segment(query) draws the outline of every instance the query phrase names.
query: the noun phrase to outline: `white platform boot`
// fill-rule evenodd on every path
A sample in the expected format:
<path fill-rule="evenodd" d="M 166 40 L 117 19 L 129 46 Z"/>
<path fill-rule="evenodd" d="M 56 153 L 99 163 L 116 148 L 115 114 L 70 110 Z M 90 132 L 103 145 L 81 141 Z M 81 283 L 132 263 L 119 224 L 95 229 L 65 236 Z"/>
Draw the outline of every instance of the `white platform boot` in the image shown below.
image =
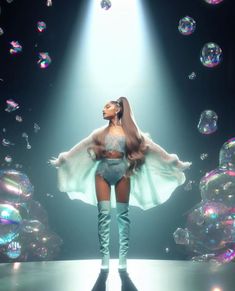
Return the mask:
<path fill-rule="evenodd" d="M 127 269 L 127 256 L 129 245 L 130 224 L 129 213 L 129 203 L 125 203 L 117 202 L 116 205 L 116 216 L 118 224 L 119 234 L 119 265 L 118 267 L 119 271 L 126 271 Z"/>
<path fill-rule="evenodd" d="M 100 252 L 102 256 L 101 271 L 109 271 L 109 261 L 110 257 L 109 248 L 109 243 L 110 227 L 111 215 L 110 210 L 111 212 L 110 201 L 106 200 L 103 201 L 99 201 L 97 205 L 98 209 L 98 235 L 100 247 Z"/>

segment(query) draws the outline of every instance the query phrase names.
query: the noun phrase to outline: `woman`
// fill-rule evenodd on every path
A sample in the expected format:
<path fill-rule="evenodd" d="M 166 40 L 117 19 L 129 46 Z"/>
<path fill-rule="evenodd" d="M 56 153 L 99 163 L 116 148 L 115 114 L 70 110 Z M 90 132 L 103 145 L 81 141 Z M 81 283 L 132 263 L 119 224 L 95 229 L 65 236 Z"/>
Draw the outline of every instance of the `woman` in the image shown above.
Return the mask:
<path fill-rule="evenodd" d="M 103 110 L 103 118 L 109 120 L 108 125 L 97 129 L 67 152 L 62 153 L 57 157 L 48 161 L 58 169 L 58 188 L 63 192 L 67 192 L 71 199 L 78 199 L 98 207 L 98 235 L 102 257 L 101 270 L 109 271 L 109 240 L 110 222 L 111 218 L 110 213 L 111 207 L 116 207 L 116 216 L 118 224 L 119 234 L 119 271 L 126 270 L 127 266 L 127 255 L 129 243 L 130 221 L 128 214 L 129 205 L 137 206 L 145 210 L 153 207 L 166 201 L 177 187 L 185 182 L 184 170 L 190 167 L 191 163 L 180 161 L 177 155 L 168 153 L 162 148 L 152 141 L 148 133 L 141 132 L 136 123 L 130 106 L 126 97 L 121 97 L 116 101 L 111 101 L 106 104 Z M 115 185 L 115 194 L 112 186 L 110 185 Z"/>

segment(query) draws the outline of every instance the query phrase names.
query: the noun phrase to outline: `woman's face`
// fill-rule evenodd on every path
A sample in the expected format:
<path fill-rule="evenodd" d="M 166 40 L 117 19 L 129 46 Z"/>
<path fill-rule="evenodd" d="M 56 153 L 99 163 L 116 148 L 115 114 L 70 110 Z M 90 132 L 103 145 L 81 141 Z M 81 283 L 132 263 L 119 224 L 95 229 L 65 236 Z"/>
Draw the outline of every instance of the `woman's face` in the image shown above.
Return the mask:
<path fill-rule="evenodd" d="M 114 103 L 108 102 L 104 107 L 102 113 L 103 111 L 103 118 L 106 119 L 111 119 L 115 117 L 117 110 L 118 112 L 116 105 Z"/>

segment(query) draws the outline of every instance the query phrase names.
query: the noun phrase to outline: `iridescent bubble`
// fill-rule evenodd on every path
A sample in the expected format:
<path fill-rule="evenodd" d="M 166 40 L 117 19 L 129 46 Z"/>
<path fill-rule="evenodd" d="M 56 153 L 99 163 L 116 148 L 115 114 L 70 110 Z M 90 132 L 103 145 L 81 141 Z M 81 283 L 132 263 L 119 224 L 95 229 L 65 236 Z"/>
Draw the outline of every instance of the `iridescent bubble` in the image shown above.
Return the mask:
<path fill-rule="evenodd" d="M 201 195 L 203 200 L 206 201 L 215 201 L 222 202 L 227 205 L 233 205 L 234 202 L 235 204 L 235 171 L 221 168 L 218 168 L 211 171 L 201 178 L 200 182 L 199 187 L 201 191 Z"/>
<path fill-rule="evenodd" d="M 207 153 L 203 153 L 200 155 L 200 159 L 203 160 L 207 159 L 208 158 L 208 154 Z"/>
<path fill-rule="evenodd" d="M 39 53 L 39 58 L 38 63 L 40 67 L 40 68 L 44 69 L 48 67 L 51 63 L 51 59 L 48 53 L 46 52 L 43 52 Z"/>
<path fill-rule="evenodd" d="M 204 0 L 205 2 L 212 5 L 216 5 L 224 1 L 225 0 Z"/>
<path fill-rule="evenodd" d="M 211 42 L 205 44 L 202 49 L 201 52 L 200 60 L 203 65 L 207 67 L 212 68 L 220 64 L 222 60 L 222 49 L 215 43 Z"/>
<path fill-rule="evenodd" d="M 225 228 L 221 222 L 223 219 L 225 214 L 228 212 L 229 208 L 222 203 L 212 202 L 209 201 L 205 203 L 201 203 L 201 206 L 193 210 L 188 216 L 187 220 L 186 227 L 190 233 L 190 238 L 189 247 L 195 251 L 204 253 L 209 250 L 217 250 L 225 247 L 231 236 L 231 231 L 229 228 Z"/>
<path fill-rule="evenodd" d="M 21 122 L 23 121 L 23 118 L 21 116 L 17 115 L 16 115 L 15 119 L 16 117 L 16 121 Z"/>
<path fill-rule="evenodd" d="M 224 143 L 220 150 L 219 157 L 219 166 L 222 168 L 230 169 L 234 169 L 235 171 L 235 138 L 232 138 L 230 139 Z"/>
<path fill-rule="evenodd" d="M 21 254 L 21 245 L 19 241 L 14 241 L 16 240 L 12 241 L 8 246 L 7 249 L 6 254 L 10 259 L 14 259 L 18 258 Z"/>
<path fill-rule="evenodd" d="M 176 243 L 177 244 L 188 245 L 189 243 L 189 233 L 187 229 L 177 228 L 175 232 L 173 234 L 174 239 Z"/>
<path fill-rule="evenodd" d="M 4 33 L 4 30 L 0 27 L 0 35 L 1 37 Z"/>
<path fill-rule="evenodd" d="M 19 43 L 18 41 L 11 41 L 10 44 L 11 44 L 10 53 L 13 54 L 17 54 L 21 52 L 22 51 L 22 47 Z"/>
<path fill-rule="evenodd" d="M 12 99 L 8 99 L 7 101 L 6 99 L 7 107 L 6 109 L 5 107 L 5 111 L 7 112 L 11 112 L 16 110 L 19 109 L 19 104 L 17 103 Z"/>
<path fill-rule="evenodd" d="M 102 6 L 100 7 L 106 10 L 110 9 L 110 8 L 112 4 L 110 0 L 102 0 L 100 4 Z"/>
<path fill-rule="evenodd" d="M 32 199 L 27 202 L 27 206 L 28 212 L 32 220 L 37 220 L 41 222 L 45 225 L 48 225 L 48 215 L 46 211 L 43 206 L 39 202 Z"/>
<path fill-rule="evenodd" d="M 42 21 L 38 21 L 37 24 L 37 28 L 39 32 L 41 32 L 45 31 L 46 27 L 46 23 Z"/>
<path fill-rule="evenodd" d="M 12 205 L 4 204 L 0 204 L 0 245 L 4 245 L 10 242 L 17 236 L 19 229 L 20 224 L 22 219 L 20 214 L 18 210 L 14 207 Z"/>
<path fill-rule="evenodd" d="M 42 259 L 51 259 L 55 257 L 58 253 L 63 242 L 61 238 L 56 234 L 52 232 L 46 231 L 42 232 L 44 233 L 40 233 L 36 236 L 36 240 L 30 243 L 29 247 L 33 252 L 36 256 Z"/>
<path fill-rule="evenodd" d="M 194 32 L 196 27 L 196 23 L 194 19 L 192 17 L 186 16 L 181 19 L 180 19 L 178 27 L 179 32 L 184 35 L 190 35 Z"/>
<path fill-rule="evenodd" d="M 11 169 L 12 170 L 0 170 L 0 200 L 10 202 L 8 203 L 14 202 L 14 203 L 27 201 L 32 197 L 34 189 L 27 175 L 19 171 Z"/>
<path fill-rule="evenodd" d="M 188 75 L 188 78 L 191 80 L 195 80 L 196 78 L 196 74 L 197 73 L 193 72 L 192 73 Z"/>
<path fill-rule="evenodd" d="M 8 163 L 11 163 L 12 161 L 12 157 L 10 155 L 6 155 L 8 156 L 5 156 L 4 160 Z"/>
<path fill-rule="evenodd" d="M 15 144 L 11 142 L 7 139 L 3 138 L 2 143 L 3 146 L 8 147 L 8 146 L 15 145 Z"/>
<path fill-rule="evenodd" d="M 216 113 L 214 111 L 210 110 L 204 110 L 201 114 L 199 122 L 197 127 L 198 127 L 199 132 L 203 134 L 210 134 L 214 133 L 217 129 L 217 123 L 218 117 Z"/>
<path fill-rule="evenodd" d="M 38 220 L 28 220 L 24 219 L 23 221 L 22 219 L 21 226 L 21 231 L 28 233 L 35 233 L 42 232 L 45 228 L 45 226 Z"/>

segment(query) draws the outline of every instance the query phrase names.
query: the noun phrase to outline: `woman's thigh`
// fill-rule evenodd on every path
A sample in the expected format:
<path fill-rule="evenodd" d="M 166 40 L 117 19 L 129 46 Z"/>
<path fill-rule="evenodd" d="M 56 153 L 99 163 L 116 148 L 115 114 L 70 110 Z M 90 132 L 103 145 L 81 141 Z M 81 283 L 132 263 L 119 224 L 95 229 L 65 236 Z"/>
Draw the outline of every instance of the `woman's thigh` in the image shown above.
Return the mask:
<path fill-rule="evenodd" d="M 130 177 L 126 177 L 124 176 L 116 183 L 115 187 L 116 201 L 119 202 L 127 203 L 129 202 L 130 188 Z"/>
<path fill-rule="evenodd" d="M 98 173 L 95 177 L 96 194 L 97 198 L 98 201 L 105 200 L 110 200 L 111 185 L 110 187 L 109 183 L 100 175 Z"/>

